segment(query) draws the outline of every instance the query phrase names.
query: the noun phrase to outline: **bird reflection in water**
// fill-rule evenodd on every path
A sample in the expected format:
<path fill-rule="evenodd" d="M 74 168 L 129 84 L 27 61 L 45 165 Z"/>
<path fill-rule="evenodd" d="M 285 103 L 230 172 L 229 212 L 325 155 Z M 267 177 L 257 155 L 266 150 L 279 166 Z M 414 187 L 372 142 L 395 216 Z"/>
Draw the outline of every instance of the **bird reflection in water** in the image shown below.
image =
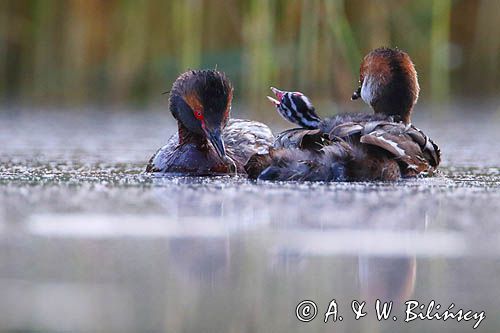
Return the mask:
<path fill-rule="evenodd" d="M 374 304 L 377 299 L 383 302 L 388 302 L 393 301 L 395 306 L 403 303 L 413 295 L 414 291 L 416 277 L 417 265 L 415 256 L 388 257 L 368 256 L 360 256 L 358 260 L 359 276 L 360 288 L 362 299 L 367 301 L 368 304 Z"/>

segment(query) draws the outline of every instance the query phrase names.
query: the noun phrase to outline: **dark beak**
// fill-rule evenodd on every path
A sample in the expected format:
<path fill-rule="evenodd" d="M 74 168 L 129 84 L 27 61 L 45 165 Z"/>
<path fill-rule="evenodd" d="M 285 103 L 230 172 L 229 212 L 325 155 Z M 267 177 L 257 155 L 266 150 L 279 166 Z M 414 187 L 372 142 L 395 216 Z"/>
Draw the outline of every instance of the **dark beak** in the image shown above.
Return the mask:
<path fill-rule="evenodd" d="M 361 86 L 358 87 L 358 88 L 353 94 L 351 98 L 351 100 L 355 100 L 360 98 L 361 96 Z"/>
<path fill-rule="evenodd" d="M 214 129 L 210 130 L 209 129 L 205 130 L 207 137 L 222 161 L 228 168 L 230 172 L 236 174 L 237 168 L 234 161 L 226 155 L 224 143 L 222 139 L 221 129 L 219 127 Z"/>
<path fill-rule="evenodd" d="M 223 161 L 226 159 L 226 155 L 225 148 L 223 140 L 222 141 L 221 129 L 217 128 L 213 129 L 206 129 L 205 132 L 210 142 L 219 156 Z"/>

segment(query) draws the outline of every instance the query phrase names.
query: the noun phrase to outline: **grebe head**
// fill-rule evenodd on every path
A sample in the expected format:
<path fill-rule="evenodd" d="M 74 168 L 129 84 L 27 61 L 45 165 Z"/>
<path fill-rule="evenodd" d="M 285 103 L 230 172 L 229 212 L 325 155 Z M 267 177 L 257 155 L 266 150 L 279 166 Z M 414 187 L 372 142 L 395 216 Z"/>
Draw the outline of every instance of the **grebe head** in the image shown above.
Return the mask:
<path fill-rule="evenodd" d="M 224 73 L 214 70 L 193 70 L 181 74 L 174 83 L 170 93 L 169 108 L 174 117 L 189 131 L 206 137 L 211 143 L 217 153 L 223 161 L 227 160 L 224 144 L 222 137 L 222 131 L 227 123 L 231 107 L 233 92 L 233 88 L 231 83 L 226 77 Z"/>
<path fill-rule="evenodd" d="M 312 129 L 317 128 L 321 120 L 319 116 L 316 113 L 313 105 L 307 96 L 300 92 L 291 92 L 283 91 L 273 87 L 270 88 L 277 98 L 266 96 L 275 106 L 280 115 L 287 120 L 302 127 Z"/>
<path fill-rule="evenodd" d="M 413 63 L 408 54 L 398 49 L 383 48 L 379 48 L 372 51 L 364 57 L 360 67 L 360 87 L 352 94 L 352 101 L 360 97 L 376 111 L 374 112 L 393 116 L 406 124 L 411 122 L 411 112 L 418 98 L 420 88 L 418 83 L 417 74 Z"/>

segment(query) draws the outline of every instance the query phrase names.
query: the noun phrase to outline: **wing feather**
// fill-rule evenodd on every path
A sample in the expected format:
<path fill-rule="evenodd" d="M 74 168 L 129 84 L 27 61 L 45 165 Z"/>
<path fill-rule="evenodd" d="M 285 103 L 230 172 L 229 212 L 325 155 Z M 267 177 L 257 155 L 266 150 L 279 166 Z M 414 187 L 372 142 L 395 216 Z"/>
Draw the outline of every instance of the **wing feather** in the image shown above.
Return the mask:
<path fill-rule="evenodd" d="M 319 151 L 327 143 L 326 141 L 327 139 L 320 129 L 315 129 L 311 130 L 300 128 L 295 128 L 282 132 L 276 139 L 274 144 L 274 148 L 280 149 L 281 148 L 297 148 L 307 150 L 315 151 Z"/>

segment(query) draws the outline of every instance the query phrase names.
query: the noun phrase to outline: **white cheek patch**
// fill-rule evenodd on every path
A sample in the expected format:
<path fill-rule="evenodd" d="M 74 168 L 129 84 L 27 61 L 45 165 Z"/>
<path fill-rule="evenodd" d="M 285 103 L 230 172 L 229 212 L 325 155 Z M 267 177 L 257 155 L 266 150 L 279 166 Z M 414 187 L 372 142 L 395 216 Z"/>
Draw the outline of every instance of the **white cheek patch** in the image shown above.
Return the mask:
<path fill-rule="evenodd" d="M 302 95 L 301 98 L 304 102 L 306 105 L 308 109 L 312 109 L 313 107 L 312 103 L 311 102 L 308 97 L 307 97 L 304 95 Z"/>
<path fill-rule="evenodd" d="M 374 80 L 369 76 L 364 78 L 363 83 L 361 89 L 361 96 L 364 102 L 370 105 L 374 99 L 375 95 L 374 95 L 376 87 L 375 86 Z"/>

